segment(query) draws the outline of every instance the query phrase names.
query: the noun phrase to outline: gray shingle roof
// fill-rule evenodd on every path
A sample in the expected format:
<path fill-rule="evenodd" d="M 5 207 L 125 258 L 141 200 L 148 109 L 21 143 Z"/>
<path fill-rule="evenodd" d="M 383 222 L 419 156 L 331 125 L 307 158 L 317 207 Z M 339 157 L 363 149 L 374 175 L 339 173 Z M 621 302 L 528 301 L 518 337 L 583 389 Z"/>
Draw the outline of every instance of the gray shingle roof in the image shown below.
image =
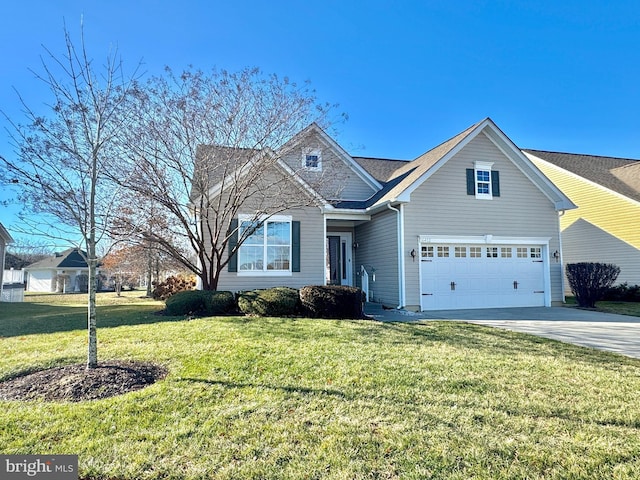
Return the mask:
<path fill-rule="evenodd" d="M 372 176 L 377 180 L 382 183 L 389 181 L 394 176 L 394 172 L 405 165 L 410 161 L 401 160 L 364 157 L 351 157 L 360 165 Z"/>
<path fill-rule="evenodd" d="M 65 268 L 76 269 L 89 268 L 84 258 L 85 253 L 76 248 L 70 248 L 61 253 L 57 253 L 40 261 L 34 263 L 25 268 L 26 270 L 35 269 L 52 269 Z"/>
<path fill-rule="evenodd" d="M 525 149 L 523 151 L 577 175 L 634 200 L 640 201 L 640 160 L 624 158 L 599 156 L 593 155 L 552 152 L 539 150 Z"/>

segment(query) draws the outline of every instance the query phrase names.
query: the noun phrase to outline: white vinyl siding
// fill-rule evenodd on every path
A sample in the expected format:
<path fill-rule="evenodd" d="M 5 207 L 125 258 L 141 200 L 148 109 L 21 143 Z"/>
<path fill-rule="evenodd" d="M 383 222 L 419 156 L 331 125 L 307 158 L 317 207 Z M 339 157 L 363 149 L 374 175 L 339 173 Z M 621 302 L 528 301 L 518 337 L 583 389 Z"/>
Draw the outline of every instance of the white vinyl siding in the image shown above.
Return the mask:
<path fill-rule="evenodd" d="M 551 202 L 484 134 L 480 134 L 425 182 L 412 193 L 410 201 L 405 207 L 405 242 L 404 251 L 419 250 L 418 235 L 478 236 L 489 235 L 509 237 L 550 237 L 549 248 L 550 252 L 560 249 L 558 234 L 558 215 Z M 474 162 L 479 160 L 493 163 L 492 170 L 500 171 L 500 185 L 501 195 L 488 202 L 478 202 L 474 196 L 467 195 L 465 173 L 466 169 L 474 167 Z M 405 256 L 406 280 L 406 302 L 408 307 L 417 308 L 420 304 L 419 263 Z M 551 301 L 562 301 L 560 264 L 550 259 Z"/>

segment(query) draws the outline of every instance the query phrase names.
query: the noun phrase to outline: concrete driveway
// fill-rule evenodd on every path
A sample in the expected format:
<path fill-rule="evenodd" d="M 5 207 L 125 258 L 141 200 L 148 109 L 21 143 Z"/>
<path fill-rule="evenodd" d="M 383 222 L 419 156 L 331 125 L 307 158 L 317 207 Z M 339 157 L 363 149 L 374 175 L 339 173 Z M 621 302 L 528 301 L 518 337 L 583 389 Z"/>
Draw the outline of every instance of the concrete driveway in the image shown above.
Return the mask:
<path fill-rule="evenodd" d="M 631 357 L 640 358 L 640 317 L 601 313 L 567 307 L 539 307 L 433 311 L 417 313 L 394 310 L 385 310 L 369 303 L 365 311 L 376 320 L 412 322 L 430 320 L 456 320 L 511 330 L 535 335 L 587 347 L 610 351 Z"/>

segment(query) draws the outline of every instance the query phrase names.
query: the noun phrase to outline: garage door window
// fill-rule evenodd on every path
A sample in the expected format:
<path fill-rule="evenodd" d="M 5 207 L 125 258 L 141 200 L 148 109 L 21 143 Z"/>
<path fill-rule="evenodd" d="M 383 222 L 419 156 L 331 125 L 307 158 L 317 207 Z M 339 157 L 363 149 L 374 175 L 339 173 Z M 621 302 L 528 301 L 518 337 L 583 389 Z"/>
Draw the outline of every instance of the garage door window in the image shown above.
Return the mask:
<path fill-rule="evenodd" d="M 466 258 L 467 254 L 466 249 L 466 247 L 455 247 L 455 257 L 460 258 Z"/>
<path fill-rule="evenodd" d="M 443 258 L 448 258 L 449 256 L 449 247 L 447 246 L 439 246 L 438 245 L 437 250 L 438 257 Z"/>
<path fill-rule="evenodd" d="M 512 249 L 507 247 L 501 247 L 501 258 L 512 258 Z"/>
<path fill-rule="evenodd" d="M 487 247 L 486 252 L 487 259 L 488 258 L 498 258 L 498 247 Z"/>
<path fill-rule="evenodd" d="M 470 247 L 469 249 L 471 258 L 481 258 L 481 247 Z"/>
<path fill-rule="evenodd" d="M 517 258 L 528 258 L 528 248 L 526 247 L 517 247 Z"/>
<path fill-rule="evenodd" d="M 542 256 L 541 251 L 541 247 L 532 247 L 530 248 L 531 258 L 541 258 Z"/>
<path fill-rule="evenodd" d="M 434 247 L 432 246 L 422 246 L 421 249 L 421 256 L 424 258 L 433 258 L 434 256 Z"/>

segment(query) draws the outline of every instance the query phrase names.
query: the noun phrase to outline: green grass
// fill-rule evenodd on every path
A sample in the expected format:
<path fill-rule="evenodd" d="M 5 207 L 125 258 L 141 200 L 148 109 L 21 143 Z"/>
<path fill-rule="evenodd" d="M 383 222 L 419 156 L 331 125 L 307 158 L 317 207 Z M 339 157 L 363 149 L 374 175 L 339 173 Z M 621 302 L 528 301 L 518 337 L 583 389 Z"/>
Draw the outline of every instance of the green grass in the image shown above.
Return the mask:
<path fill-rule="evenodd" d="M 169 367 L 168 378 L 146 389 L 110 399 L 72 404 L 37 402 L 0 402 L 0 451 L 6 454 L 78 453 L 82 477 L 102 479 L 299 479 L 399 478 L 494 479 L 640 479 L 640 361 L 511 332 L 462 323 L 383 324 L 366 321 L 240 318 L 235 317 L 188 320 L 153 315 L 159 304 L 130 297 L 123 305 L 112 299 L 99 306 L 99 358 L 154 361 Z M 0 304 L 0 379 L 44 366 L 83 362 L 85 352 L 84 309 L 70 305 L 23 304 Z"/>
<path fill-rule="evenodd" d="M 640 302 L 607 301 L 596 302 L 596 310 L 606 313 L 612 313 L 640 317 Z M 566 297 L 566 301 L 567 305 L 572 306 L 578 305 L 577 304 L 574 297 Z"/>

